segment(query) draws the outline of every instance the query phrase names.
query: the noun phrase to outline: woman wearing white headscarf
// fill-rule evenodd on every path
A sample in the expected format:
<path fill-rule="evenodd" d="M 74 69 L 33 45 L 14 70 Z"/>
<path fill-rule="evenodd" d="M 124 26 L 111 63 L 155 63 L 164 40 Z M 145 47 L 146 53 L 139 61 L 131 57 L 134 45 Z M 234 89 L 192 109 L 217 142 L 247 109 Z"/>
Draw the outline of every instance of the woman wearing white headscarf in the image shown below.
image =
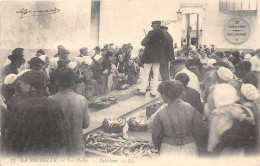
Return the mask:
<path fill-rule="evenodd" d="M 259 100 L 259 93 L 257 89 L 254 85 L 250 84 L 243 84 L 241 88 L 241 93 L 240 100 L 242 105 L 250 109 L 253 112 L 255 119 L 256 124 L 254 132 L 255 135 L 254 136 L 250 142 L 251 142 L 254 148 L 253 147 L 252 151 L 254 154 L 256 151 L 260 152 L 260 145 L 259 121 L 259 109 L 257 106 L 257 102 L 253 102 Z M 259 143 L 257 143 L 257 138 L 259 142 Z M 256 144 L 258 144 L 259 145 L 257 147 Z"/>
<path fill-rule="evenodd" d="M 80 71 L 78 66 L 76 62 L 71 62 L 68 64 L 68 68 L 72 69 L 75 75 L 75 85 L 74 89 L 76 93 L 81 95 L 84 96 L 85 94 L 85 81 L 84 83 L 85 78 L 84 75 L 82 75 L 81 71 Z"/>
<path fill-rule="evenodd" d="M 208 145 L 208 151 L 212 152 L 216 155 L 237 155 L 244 154 L 252 148 L 251 136 L 254 136 L 255 119 L 254 115 L 250 109 L 241 105 L 236 103 L 239 99 L 236 89 L 231 85 L 225 83 L 216 85 L 213 91 L 213 98 L 216 109 L 211 113 L 210 118 L 210 129 Z"/>

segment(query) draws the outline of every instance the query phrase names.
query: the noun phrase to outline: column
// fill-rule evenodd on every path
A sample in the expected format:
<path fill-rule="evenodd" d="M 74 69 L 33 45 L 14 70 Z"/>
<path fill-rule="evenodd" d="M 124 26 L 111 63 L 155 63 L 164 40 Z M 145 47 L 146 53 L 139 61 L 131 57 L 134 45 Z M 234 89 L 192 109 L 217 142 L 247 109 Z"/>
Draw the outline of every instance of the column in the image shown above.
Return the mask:
<path fill-rule="evenodd" d="M 186 14 L 187 26 L 186 31 L 187 29 L 187 37 L 186 35 L 187 39 L 187 45 L 186 49 L 188 49 L 186 50 L 187 52 L 189 47 L 190 45 L 190 14 Z"/>
<path fill-rule="evenodd" d="M 196 33 L 196 43 L 198 47 L 199 44 L 199 14 L 197 14 L 197 20 Z"/>
<path fill-rule="evenodd" d="M 91 5 L 91 31 L 90 29 L 91 44 L 92 46 L 96 46 L 99 45 L 99 35 L 100 19 L 100 3 L 102 2 L 98 1 L 92 0 Z"/>

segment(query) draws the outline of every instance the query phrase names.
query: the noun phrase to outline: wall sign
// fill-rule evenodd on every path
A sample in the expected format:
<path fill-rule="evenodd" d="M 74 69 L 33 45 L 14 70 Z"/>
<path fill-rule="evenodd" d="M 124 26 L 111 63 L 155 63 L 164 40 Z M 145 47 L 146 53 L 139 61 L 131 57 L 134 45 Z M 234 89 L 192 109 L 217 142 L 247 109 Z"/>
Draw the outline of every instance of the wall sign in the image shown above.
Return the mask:
<path fill-rule="evenodd" d="M 244 20 L 240 18 L 236 18 L 227 22 L 224 29 L 224 33 L 226 40 L 230 42 L 231 43 L 236 44 L 240 44 L 244 42 L 249 38 L 250 32 L 250 27 L 248 23 Z"/>

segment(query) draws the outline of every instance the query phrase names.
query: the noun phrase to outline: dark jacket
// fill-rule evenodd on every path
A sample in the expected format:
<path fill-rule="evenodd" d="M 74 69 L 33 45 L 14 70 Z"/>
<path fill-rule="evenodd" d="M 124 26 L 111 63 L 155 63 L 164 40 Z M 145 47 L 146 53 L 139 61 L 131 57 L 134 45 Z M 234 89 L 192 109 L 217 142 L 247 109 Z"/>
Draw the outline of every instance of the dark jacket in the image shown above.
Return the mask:
<path fill-rule="evenodd" d="M 166 62 L 173 60 L 175 60 L 174 56 L 173 43 L 173 39 L 171 35 L 167 32 L 166 31 L 165 38 L 165 43 L 163 48 Z"/>
<path fill-rule="evenodd" d="M 92 68 L 93 73 L 93 77 L 95 80 L 99 80 L 103 75 L 103 71 L 104 71 L 102 64 L 98 64 L 96 63 L 92 66 L 91 70 Z"/>
<path fill-rule="evenodd" d="M 9 102 L 8 101 L 15 93 L 15 88 L 10 88 L 9 85 L 3 84 L 1 87 L 1 93 L 5 100 L 5 102 Z"/>
<path fill-rule="evenodd" d="M 127 79 L 127 83 L 130 85 L 136 84 L 137 82 L 139 71 L 138 67 L 137 69 L 136 66 L 132 65 L 134 66 L 128 67 L 130 66 L 126 66 L 126 75 L 128 76 Z"/>
<path fill-rule="evenodd" d="M 11 63 L 7 65 L 6 65 L 3 70 L 1 74 L 1 80 L 4 80 L 5 77 L 10 74 L 18 74 L 17 66 L 16 68 L 15 65 Z"/>
<path fill-rule="evenodd" d="M 111 68 L 111 63 L 109 59 L 105 57 L 103 61 L 102 60 L 102 65 L 104 70 L 108 69 L 110 72 Z"/>
<path fill-rule="evenodd" d="M 8 131 L 6 137 L 7 142 L 6 144 L 8 153 L 20 155 L 59 155 L 62 149 L 68 140 L 66 140 L 67 136 L 66 129 L 63 122 L 64 118 L 64 115 L 59 104 L 54 101 L 43 96 L 44 93 L 37 91 L 30 91 L 25 93 L 22 99 L 15 106 L 11 116 L 10 117 Z"/>
<path fill-rule="evenodd" d="M 203 69 L 202 68 L 202 64 L 199 58 L 195 57 L 193 58 L 188 60 L 186 64 L 186 66 L 189 70 L 190 67 L 198 67 L 199 70 Z"/>
<path fill-rule="evenodd" d="M 119 73 L 124 73 L 125 75 L 126 70 L 126 66 L 127 66 L 125 62 L 118 62 L 117 66 L 116 64 L 118 72 Z"/>
<path fill-rule="evenodd" d="M 199 92 L 194 89 L 193 89 L 189 87 L 185 87 L 184 91 L 185 93 L 184 98 L 183 96 L 183 101 L 187 102 L 188 103 L 193 107 L 203 116 L 204 112 L 204 108 L 202 103 L 201 102 L 200 96 Z"/>
<path fill-rule="evenodd" d="M 163 61 L 163 46 L 165 42 L 165 36 L 161 30 L 152 30 L 151 32 L 150 30 L 146 37 L 142 40 L 141 45 L 145 47 L 142 59 L 142 63 L 159 63 Z"/>

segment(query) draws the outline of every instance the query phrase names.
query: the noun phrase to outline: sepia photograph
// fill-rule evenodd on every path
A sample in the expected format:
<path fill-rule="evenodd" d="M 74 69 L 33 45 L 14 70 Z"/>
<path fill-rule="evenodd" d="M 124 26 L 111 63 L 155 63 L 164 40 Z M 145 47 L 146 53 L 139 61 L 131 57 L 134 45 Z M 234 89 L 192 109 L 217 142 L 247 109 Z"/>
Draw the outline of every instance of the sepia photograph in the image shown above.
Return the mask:
<path fill-rule="evenodd" d="M 54 0 L 0 0 L 0 155 L 0 166 L 13 165 L 56 165 L 96 165 L 130 165 L 213 165 L 260 166 L 260 160 L 260 0 Z"/>

